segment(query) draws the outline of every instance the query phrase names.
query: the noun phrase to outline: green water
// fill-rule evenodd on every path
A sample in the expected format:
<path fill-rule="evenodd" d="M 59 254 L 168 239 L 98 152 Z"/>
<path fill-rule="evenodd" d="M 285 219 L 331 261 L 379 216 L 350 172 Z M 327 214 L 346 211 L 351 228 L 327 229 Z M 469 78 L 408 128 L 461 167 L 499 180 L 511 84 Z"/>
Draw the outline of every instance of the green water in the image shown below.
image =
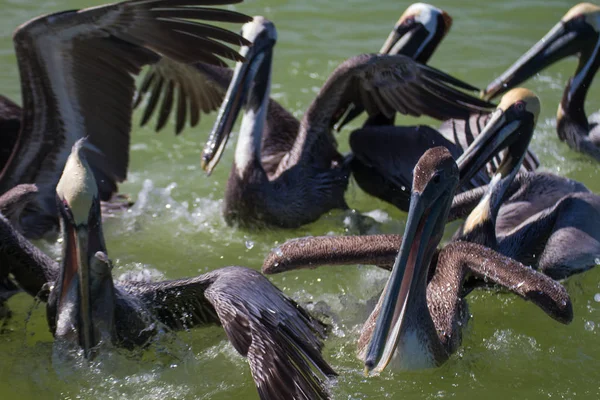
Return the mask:
<path fill-rule="evenodd" d="M 440 369 L 412 372 L 386 372 L 380 377 L 366 379 L 355 356 L 357 334 L 387 276 L 373 267 L 346 266 L 274 276 L 273 282 L 308 307 L 332 316 L 333 332 L 326 345 L 326 357 L 341 375 L 331 388 L 334 399 L 396 398 L 401 399 L 470 398 L 501 399 L 592 399 L 600 397 L 599 363 L 600 304 L 593 299 L 600 290 L 600 270 L 594 270 L 566 282 L 574 304 L 575 318 L 570 326 L 559 325 L 530 304 L 503 294 L 481 291 L 469 296 L 471 318 L 460 350 Z M 199 168 L 199 153 L 214 118 L 205 118 L 199 127 L 179 137 L 164 133 L 158 136 L 150 128 L 136 129 L 133 135 L 129 181 L 120 187 L 139 202 L 127 215 L 108 221 L 104 227 L 110 256 L 116 261 L 115 275 L 147 270 L 161 279 L 191 276 L 228 265 L 245 265 L 259 270 L 264 256 L 275 245 L 296 236 L 346 233 L 343 213 L 331 213 L 314 224 L 294 231 L 244 232 L 227 228 L 220 215 L 221 198 L 233 155 L 232 144 L 216 172 L 208 179 Z M 201 329 L 163 337 L 151 350 L 141 354 L 117 351 L 103 357 L 91 367 L 62 361 L 53 356 L 51 336 L 47 330 L 43 305 L 35 308 L 30 297 L 21 294 L 9 302 L 15 314 L 0 334 L 0 399 L 80 398 L 89 399 L 216 399 L 257 398 L 248 366 L 227 342 L 221 328 Z M 327 76 L 341 60 L 359 53 L 376 51 L 401 13 L 411 3 L 388 0 L 366 1 L 259 1 L 248 1 L 234 8 L 251 15 L 263 15 L 275 21 L 279 36 L 274 63 L 273 96 L 299 117 Z M 555 0 L 509 0 L 502 2 L 461 1 L 455 0 L 436 3 L 454 18 L 452 30 L 430 63 L 483 88 L 545 33 L 574 3 Z M 560 143 L 554 131 L 555 113 L 565 82 L 575 68 L 574 60 L 563 61 L 527 84 L 542 98 L 542 111 L 533 145 L 545 168 L 584 182 L 593 190 L 600 193 L 599 167 Z M 82 0 L 57 0 L 49 2 L 0 0 L 0 83 L 2 93 L 18 100 L 21 89 L 11 39 L 13 29 L 28 19 L 44 13 L 96 5 Z M 402 232 L 406 215 L 364 194 L 352 183 L 346 195 L 349 204 L 361 212 L 375 211 L 384 221 L 378 232 Z M 586 106 L 589 111 L 600 109 L 600 99 L 592 89 Z M 341 150 L 347 150 L 348 129 L 339 136 Z M 56 254 L 59 247 L 45 245 L 45 249 Z"/>

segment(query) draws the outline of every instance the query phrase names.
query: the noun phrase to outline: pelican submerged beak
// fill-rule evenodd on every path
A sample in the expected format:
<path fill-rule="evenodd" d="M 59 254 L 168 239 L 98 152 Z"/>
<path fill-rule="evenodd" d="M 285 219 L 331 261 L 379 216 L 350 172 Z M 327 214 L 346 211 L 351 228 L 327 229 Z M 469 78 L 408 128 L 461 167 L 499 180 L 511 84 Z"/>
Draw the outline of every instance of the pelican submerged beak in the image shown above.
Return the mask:
<path fill-rule="evenodd" d="M 112 279 L 110 264 L 105 254 L 105 248 L 101 225 L 100 204 L 95 181 L 85 158 L 81 152 L 83 145 L 78 141 L 67 162 L 57 189 L 57 202 L 60 213 L 63 236 L 63 256 L 61 274 L 57 287 L 57 300 L 55 319 L 55 337 L 72 343 L 77 342 L 83 349 L 85 358 L 92 359 L 95 355 L 94 347 L 103 339 L 112 339 L 114 326 L 114 287 Z"/>
<path fill-rule="evenodd" d="M 251 109 L 259 106 L 264 98 L 269 92 L 269 84 L 272 56 L 272 51 L 276 41 L 276 33 L 273 23 L 261 17 L 254 17 L 253 21 L 244 25 L 241 32 L 245 38 L 252 42 L 252 46 L 243 46 L 239 53 L 244 57 L 246 61 L 237 63 L 225 97 L 218 114 L 215 124 L 202 153 L 201 166 L 209 175 L 217 165 L 221 157 L 231 133 L 233 127 L 243 105 Z M 252 88 L 252 96 L 248 95 Z"/>
<path fill-rule="evenodd" d="M 454 192 L 458 183 L 458 171 L 450 153 L 444 148 L 434 148 L 425 153 L 415 168 L 415 178 L 406 227 L 401 246 L 389 279 L 380 300 L 381 307 L 371 339 L 366 350 L 364 361 L 366 374 L 377 374 L 383 371 L 391 360 L 405 331 L 404 322 L 411 313 L 416 300 L 420 295 L 422 301 L 426 301 L 425 297 L 429 266 L 434 252 L 442 237 L 445 224 Z M 440 152 L 443 150 L 446 164 L 446 170 L 425 173 L 428 177 L 425 185 L 417 181 L 423 159 L 431 154 L 432 150 Z"/>
<path fill-rule="evenodd" d="M 590 25 L 578 19 L 586 15 L 572 11 L 579 6 L 576 6 L 543 37 L 499 77 L 489 84 L 481 94 L 483 99 L 489 100 L 500 95 L 517 86 L 546 67 L 563 58 L 580 53 L 583 49 L 595 44 L 595 42 L 590 43 L 589 36 L 587 31 L 593 29 Z M 575 14 L 571 19 L 571 14 Z"/>

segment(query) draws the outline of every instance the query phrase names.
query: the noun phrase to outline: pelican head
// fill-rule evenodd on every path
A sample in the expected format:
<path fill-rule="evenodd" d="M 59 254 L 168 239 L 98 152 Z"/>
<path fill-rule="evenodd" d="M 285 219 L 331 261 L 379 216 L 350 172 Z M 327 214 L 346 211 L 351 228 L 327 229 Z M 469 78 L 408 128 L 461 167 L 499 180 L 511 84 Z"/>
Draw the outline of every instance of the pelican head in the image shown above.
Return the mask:
<path fill-rule="evenodd" d="M 243 46 L 239 53 L 245 58 L 245 62 L 238 62 L 235 69 L 226 95 L 211 133 L 203 151 L 201 163 L 203 169 L 210 174 L 219 161 L 242 105 L 254 116 L 265 111 L 267 102 L 269 98 L 271 69 L 273 49 L 277 39 L 277 33 L 274 23 L 261 16 L 255 16 L 252 21 L 243 25 L 241 35 L 253 44 L 250 46 Z M 257 129 L 262 129 L 261 125 L 257 125 Z"/>
<path fill-rule="evenodd" d="M 496 110 L 492 113 L 488 122 L 479 135 L 457 161 L 460 172 L 461 182 L 467 181 L 498 153 L 506 149 L 505 155 L 497 173 L 504 177 L 512 171 L 520 164 L 531 139 L 540 111 L 540 102 L 538 97 L 528 89 L 516 88 L 511 90 L 503 96 Z"/>
<path fill-rule="evenodd" d="M 435 250 L 441 239 L 453 197 L 459 181 L 459 174 L 457 166 L 450 152 L 444 147 L 436 147 L 426 151 L 414 168 L 412 193 L 406 227 L 400 249 L 382 297 L 382 306 L 370 342 L 367 347 L 364 360 L 367 373 L 379 373 L 384 369 L 392 358 L 403 335 L 407 333 L 404 322 L 415 310 L 415 301 L 426 301 L 426 289 L 429 266 Z"/>
<path fill-rule="evenodd" d="M 73 146 L 56 189 L 63 239 L 63 252 L 60 278 L 52 292 L 48 305 L 48 317 L 56 338 L 78 343 L 83 349 L 85 357 L 89 359 L 94 355 L 93 348 L 102 340 L 109 340 L 113 338 L 114 326 L 114 289 L 110 264 L 107 258 L 101 224 L 100 203 L 97 186 L 91 169 L 87 162 L 84 152 L 87 145 L 83 138 Z"/>
<path fill-rule="evenodd" d="M 502 98 L 496 110 L 492 113 L 488 122 L 479 135 L 460 157 L 457 161 L 460 172 L 461 183 L 467 181 L 498 153 L 504 150 L 502 161 L 490 183 L 488 190 L 489 195 L 484 196 L 479 204 L 468 217 L 465 223 L 465 233 L 471 230 L 476 226 L 489 219 L 493 220 L 506 190 L 516 175 L 521 165 L 532 137 L 540 110 L 540 102 L 538 97 L 528 89 L 520 88 L 515 88 L 506 93 Z"/>
<path fill-rule="evenodd" d="M 538 42 L 531 48 L 498 78 L 489 85 L 481 95 L 486 99 L 491 99 L 518 85 L 546 67 L 563 58 L 578 54 L 580 59 L 576 74 L 569 91 L 574 92 L 586 81 L 582 78 L 595 71 L 598 67 L 597 62 L 600 43 L 600 6 L 589 3 L 580 3 L 569 10 L 561 20 Z"/>
<path fill-rule="evenodd" d="M 423 63 L 427 62 L 441 41 L 447 34 L 452 24 L 452 18 L 444 11 L 431 5 L 424 3 L 414 3 L 406 9 L 395 25 L 388 37 L 380 52 L 384 54 L 402 54 L 412 58 L 417 61 Z"/>

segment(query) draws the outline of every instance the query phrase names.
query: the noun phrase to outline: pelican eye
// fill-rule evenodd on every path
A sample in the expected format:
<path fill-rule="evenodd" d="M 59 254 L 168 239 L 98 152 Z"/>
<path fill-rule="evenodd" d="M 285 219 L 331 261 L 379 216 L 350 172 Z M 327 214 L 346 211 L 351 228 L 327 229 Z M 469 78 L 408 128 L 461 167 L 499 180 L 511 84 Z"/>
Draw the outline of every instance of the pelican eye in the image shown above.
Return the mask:
<path fill-rule="evenodd" d="M 410 17 L 405 18 L 402 25 L 411 25 L 415 23 L 415 19 L 414 15 L 408 16 Z"/>
<path fill-rule="evenodd" d="M 525 111 L 526 107 L 526 106 L 524 101 L 519 101 L 514 104 L 514 109 L 515 109 L 517 113 L 521 114 Z"/>

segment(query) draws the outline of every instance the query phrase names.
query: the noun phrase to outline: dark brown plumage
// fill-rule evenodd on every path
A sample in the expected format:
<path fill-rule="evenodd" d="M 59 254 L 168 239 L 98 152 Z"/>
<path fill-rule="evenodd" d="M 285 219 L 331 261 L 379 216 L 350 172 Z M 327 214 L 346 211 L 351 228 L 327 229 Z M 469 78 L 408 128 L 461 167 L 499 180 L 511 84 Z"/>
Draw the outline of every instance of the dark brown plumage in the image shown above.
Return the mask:
<path fill-rule="evenodd" d="M 18 233 L 4 217 L 0 216 L 0 279 L 12 274 L 16 282 L 29 293 L 48 301 L 47 315 L 50 328 L 56 338 L 83 347 L 85 356 L 90 358 L 101 349 L 102 342 L 110 342 L 117 346 L 128 348 L 148 345 L 154 336 L 165 329 L 176 331 L 209 324 L 222 325 L 231 343 L 241 355 L 248 358 L 253 378 L 262 399 L 324 399 L 328 397 L 322 378 L 336 374 L 321 356 L 325 326 L 275 287 L 260 273 L 244 267 L 226 267 L 192 278 L 150 283 L 130 281 L 113 282 L 111 274 L 112 267 L 104 246 L 97 191 L 92 172 L 83 153 L 83 145 L 80 140 L 74 147 L 57 188 L 64 237 L 62 263 L 57 264 Z M 87 308 L 81 305 L 88 301 L 90 313 L 86 315 Z M 80 280 L 79 276 L 87 276 L 87 280 Z"/>
<path fill-rule="evenodd" d="M 268 101 L 271 64 L 276 34 L 273 24 L 261 17 L 243 28 L 254 45 L 241 51 L 250 60 L 248 65 L 238 64 L 229 91 L 202 158 L 206 170 L 212 170 L 220 157 L 238 112 L 243 106 L 247 113 L 241 128 L 234 163 L 225 194 L 224 215 L 228 223 L 250 227 L 271 226 L 292 228 L 314 221 L 324 213 L 335 208 L 347 208 L 343 197 L 349 174 L 348 164 L 337 151 L 336 141 L 330 130 L 350 103 L 365 108 L 369 114 L 391 116 L 398 112 L 413 115 L 424 114 L 439 118 L 468 114 L 472 110 L 479 110 L 488 104 L 470 97 L 455 88 L 464 88 L 465 84 L 439 71 L 419 65 L 402 56 L 363 55 L 352 58 L 341 64 L 332 74 L 307 110 L 300 123 L 283 120 L 274 111 L 275 103 Z M 157 85 L 149 98 L 158 98 L 155 91 L 161 87 L 165 93 L 162 99 L 170 98 L 171 89 L 156 78 Z M 167 80 L 183 86 L 190 80 L 173 76 Z M 162 100 L 169 106 L 160 110 L 161 115 L 170 111 L 171 100 Z M 208 81 L 205 73 L 197 82 L 200 87 Z M 179 93 L 194 92 L 179 88 Z M 179 112 L 175 120 L 182 121 Z M 153 106 L 159 101 L 151 100 Z"/>
<path fill-rule="evenodd" d="M 18 134 L 0 173 L 0 194 L 20 183 L 35 183 L 38 188 L 35 210 L 26 210 L 21 221 L 25 235 L 36 238 L 55 227 L 58 221 L 54 203 L 54 190 L 71 147 L 79 137 L 87 137 L 95 149 L 87 154 L 95 174 L 102 200 L 108 200 L 117 188 L 117 183 L 125 179 L 127 171 L 134 77 L 144 65 L 151 64 L 166 56 L 185 63 L 200 61 L 224 66 L 222 59 L 242 60 L 241 56 L 225 44 L 248 44 L 241 36 L 220 28 L 194 21 L 199 19 L 227 22 L 246 22 L 249 18 L 236 12 L 197 6 L 215 4 L 201 0 L 157 0 L 153 1 L 133 0 L 104 6 L 43 16 L 21 25 L 15 32 L 13 39 L 21 76 L 23 106 Z M 217 2 L 227 4 L 237 0 Z"/>

